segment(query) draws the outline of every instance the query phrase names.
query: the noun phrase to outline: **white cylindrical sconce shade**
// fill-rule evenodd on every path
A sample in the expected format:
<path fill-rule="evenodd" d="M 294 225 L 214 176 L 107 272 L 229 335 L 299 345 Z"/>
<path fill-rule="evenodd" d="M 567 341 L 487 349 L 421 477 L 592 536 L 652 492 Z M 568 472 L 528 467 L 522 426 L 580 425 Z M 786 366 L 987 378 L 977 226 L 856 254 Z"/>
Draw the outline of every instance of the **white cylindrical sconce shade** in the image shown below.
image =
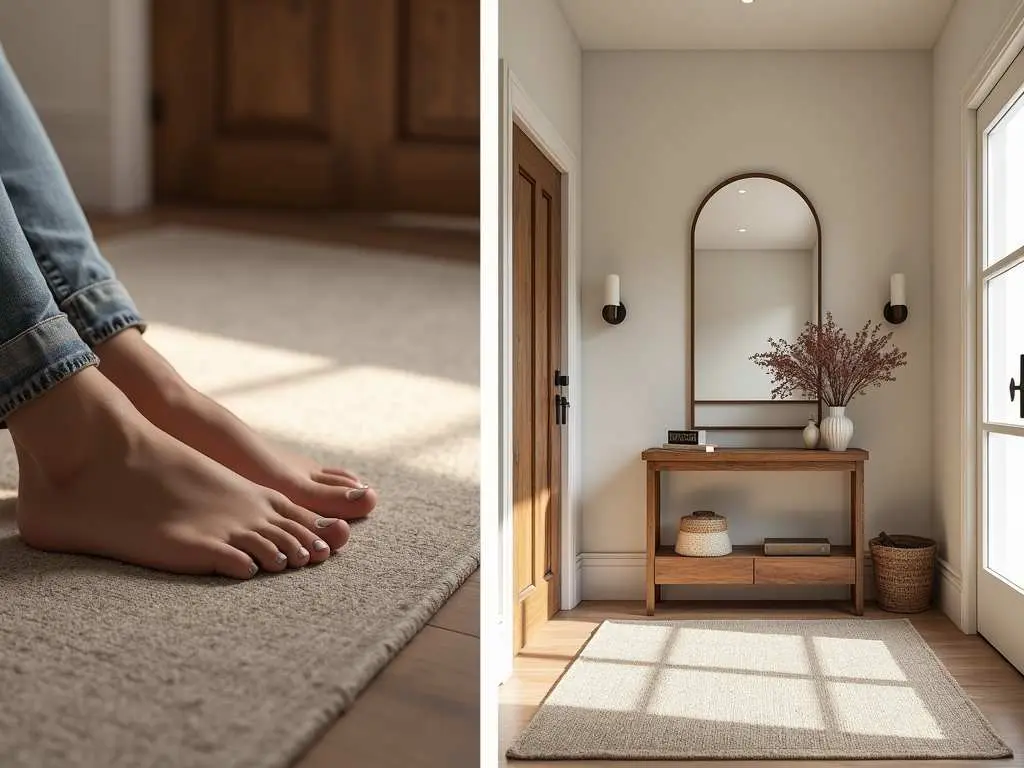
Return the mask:
<path fill-rule="evenodd" d="M 890 281 L 890 304 L 893 306 L 907 306 L 906 297 L 905 275 L 901 273 L 896 273 L 891 276 Z"/>
<path fill-rule="evenodd" d="M 610 274 L 606 277 L 605 284 L 605 296 L 604 305 L 617 307 L 620 302 L 620 279 L 618 275 Z"/>
<path fill-rule="evenodd" d="M 883 316 L 888 323 L 895 324 L 900 324 L 906 321 L 909 313 L 907 305 L 905 275 L 901 273 L 895 273 L 890 276 L 890 297 L 883 309 Z"/>
<path fill-rule="evenodd" d="M 618 275 L 614 274 L 608 274 L 605 281 L 604 303 L 602 309 L 602 316 L 607 323 L 614 325 L 618 325 L 625 319 L 626 313 L 625 306 L 621 303 L 620 288 L 620 279 Z"/>

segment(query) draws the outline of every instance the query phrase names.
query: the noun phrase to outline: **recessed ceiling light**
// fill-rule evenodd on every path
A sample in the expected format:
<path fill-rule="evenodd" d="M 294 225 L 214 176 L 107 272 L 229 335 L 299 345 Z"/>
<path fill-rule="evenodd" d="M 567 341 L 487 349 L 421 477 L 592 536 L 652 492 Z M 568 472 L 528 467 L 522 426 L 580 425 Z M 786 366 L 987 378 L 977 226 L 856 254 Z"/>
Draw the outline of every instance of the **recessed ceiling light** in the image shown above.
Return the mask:
<path fill-rule="evenodd" d="M 743 0 L 741 1 L 745 4 L 751 4 L 755 1 L 753 0 Z"/>
<path fill-rule="evenodd" d="M 742 227 L 738 229 L 738 232 L 743 233 L 747 232 L 747 229 L 743 227 Z"/>
<path fill-rule="evenodd" d="M 746 194 L 748 190 L 744 189 L 739 189 L 738 192 L 740 194 Z"/>

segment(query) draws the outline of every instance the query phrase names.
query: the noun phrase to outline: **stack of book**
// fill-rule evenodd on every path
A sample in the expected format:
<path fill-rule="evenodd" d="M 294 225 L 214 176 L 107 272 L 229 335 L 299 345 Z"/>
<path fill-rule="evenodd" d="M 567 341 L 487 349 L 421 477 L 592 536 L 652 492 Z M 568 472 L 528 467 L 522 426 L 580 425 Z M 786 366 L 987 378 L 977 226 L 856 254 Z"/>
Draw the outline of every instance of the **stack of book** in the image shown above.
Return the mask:
<path fill-rule="evenodd" d="M 706 435 L 706 431 L 702 430 L 668 430 L 668 441 L 663 444 L 663 448 L 673 450 L 699 452 L 714 452 L 715 445 L 707 443 Z"/>

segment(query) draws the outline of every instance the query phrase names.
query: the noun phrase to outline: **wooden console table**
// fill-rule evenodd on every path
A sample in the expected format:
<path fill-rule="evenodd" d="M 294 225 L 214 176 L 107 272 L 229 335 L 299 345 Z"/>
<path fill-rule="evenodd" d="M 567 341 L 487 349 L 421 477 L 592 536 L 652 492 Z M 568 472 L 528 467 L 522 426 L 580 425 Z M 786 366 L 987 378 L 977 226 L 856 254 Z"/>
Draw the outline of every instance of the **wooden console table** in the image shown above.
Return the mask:
<path fill-rule="evenodd" d="M 646 613 L 653 616 L 656 602 L 661 600 L 661 584 L 738 585 L 743 584 L 850 584 L 853 614 L 862 615 L 864 603 L 864 462 L 870 457 L 867 451 L 855 449 L 840 452 L 798 449 L 717 449 L 711 453 L 652 448 L 641 453 L 646 465 L 647 491 Z M 841 471 L 850 473 L 851 546 L 832 546 L 830 556 L 764 557 L 762 545 L 734 546 L 732 555 L 704 558 L 679 556 L 672 546 L 660 546 L 661 503 L 661 475 L 664 471 Z"/>

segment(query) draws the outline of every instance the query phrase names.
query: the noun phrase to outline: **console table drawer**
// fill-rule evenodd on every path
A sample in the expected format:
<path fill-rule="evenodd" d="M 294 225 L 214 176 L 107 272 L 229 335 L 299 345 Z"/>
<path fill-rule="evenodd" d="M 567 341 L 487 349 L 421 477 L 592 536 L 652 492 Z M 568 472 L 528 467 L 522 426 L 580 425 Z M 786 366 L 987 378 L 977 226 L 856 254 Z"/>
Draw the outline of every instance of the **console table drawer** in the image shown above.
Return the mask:
<path fill-rule="evenodd" d="M 754 566 L 752 557 L 734 556 L 701 558 L 695 557 L 685 557 L 673 554 L 657 556 L 655 564 L 655 582 L 661 584 L 754 584 Z"/>
<path fill-rule="evenodd" d="M 855 584 L 855 563 L 852 556 L 835 556 L 825 557 L 803 556 L 799 557 L 758 558 L 754 562 L 754 582 L 760 584 Z"/>

